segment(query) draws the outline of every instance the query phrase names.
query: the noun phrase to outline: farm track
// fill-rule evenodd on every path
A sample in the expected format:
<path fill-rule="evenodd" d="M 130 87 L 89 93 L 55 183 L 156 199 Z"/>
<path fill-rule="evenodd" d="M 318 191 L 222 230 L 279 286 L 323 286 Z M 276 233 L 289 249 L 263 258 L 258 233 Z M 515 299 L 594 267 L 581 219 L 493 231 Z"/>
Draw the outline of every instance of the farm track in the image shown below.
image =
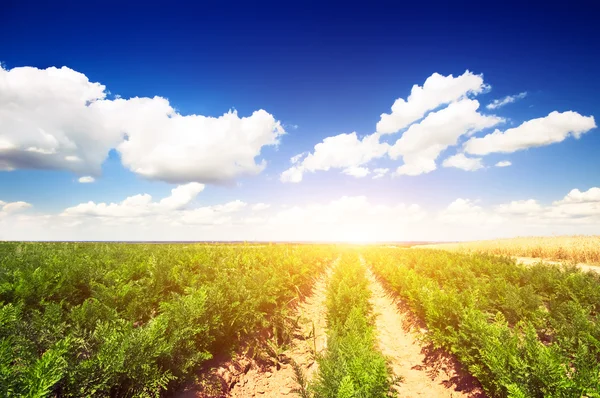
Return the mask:
<path fill-rule="evenodd" d="M 533 265 L 541 262 L 546 264 L 550 264 L 559 265 L 569 263 L 569 261 L 564 260 L 566 261 L 547 260 L 539 258 L 521 257 L 514 257 L 518 263 L 526 265 Z M 600 266 L 582 263 L 577 263 L 577 268 L 578 268 L 585 272 L 590 271 L 600 273 Z"/>
<path fill-rule="evenodd" d="M 376 319 L 375 324 L 381 352 L 390 359 L 393 375 L 404 379 L 394 387 L 400 397 L 485 397 L 481 390 L 468 375 L 462 375 L 456 362 L 448 355 L 430 350 L 420 343 L 417 331 L 411 326 L 412 320 L 406 312 L 400 310 L 398 302 L 388 293 L 369 268 L 367 268 L 367 275 L 372 293 L 371 302 Z"/>

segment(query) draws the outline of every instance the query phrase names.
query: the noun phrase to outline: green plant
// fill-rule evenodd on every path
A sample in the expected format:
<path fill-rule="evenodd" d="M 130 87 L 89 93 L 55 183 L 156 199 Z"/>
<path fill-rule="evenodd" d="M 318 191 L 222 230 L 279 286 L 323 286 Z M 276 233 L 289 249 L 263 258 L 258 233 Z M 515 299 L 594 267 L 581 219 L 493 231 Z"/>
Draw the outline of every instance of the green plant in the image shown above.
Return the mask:
<path fill-rule="evenodd" d="M 365 269 L 360 263 L 356 252 L 343 255 L 332 276 L 328 289 L 327 307 L 328 315 L 328 336 L 326 353 L 317 357 L 319 368 L 316 382 L 310 387 L 315 397 L 387 397 L 393 394 L 392 386 L 394 382 L 385 357 L 377 350 L 369 301 L 370 293 L 365 274 Z"/>

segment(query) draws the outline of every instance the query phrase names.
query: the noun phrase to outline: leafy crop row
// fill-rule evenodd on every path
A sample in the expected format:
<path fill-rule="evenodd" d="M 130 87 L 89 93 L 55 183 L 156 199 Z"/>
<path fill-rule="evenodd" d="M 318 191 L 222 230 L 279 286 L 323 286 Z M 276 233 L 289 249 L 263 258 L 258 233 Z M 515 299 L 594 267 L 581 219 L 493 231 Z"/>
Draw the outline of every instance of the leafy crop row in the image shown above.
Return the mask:
<path fill-rule="evenodd" d="M 319 373 L 312 389 L 315 397 L 347 398 L 354 397 L 386 397 L 392 395 L 391 387 L 393 383 L 385 357 L 376 348 L 371 308 L 369 300 L 371 294 L 365 274 L 365 267 L 359 263 L 357 253 L 344 253 L 335 269 L 328 287 L 327 307 L 328 313 L 328 336 L 326 353 L 318 359 Z"/>
<path fill-rule="evenodd" d="M 543 265 L 528 267 L 518 265 L 511 259 L 481 255 L 467 255 L 436 250 L 372 248 L 365 250 L 365 256 L 376 273 L 380 277 L 407 302 L 417 315 L 427 323 L 428 337 L 433 343 L 454 353 L 473 375 L 477 377 L 488 394 L 499 397 L 600 397 L 600 276 L 590 273 L 586 274 L 573 267 L 562 268 L 557 266 Z"/>
<path fill-rule="evenodd" d="M 199 367 L 216 353 L 231 350 L 243 338 L 260 335 L 257 331 L 268 328 L 271 339 L 282 339 L 283 323 L 290 302 L 310 289 L 313 280 L 335 256 L 330 247 L 280 245 L 263 247 L 248 245 L 167 245 L 51 243 L 0 243 L 0 396 L 59 397 L 98 396 L 125 397 L 158 396 L 186 382 Z"/>

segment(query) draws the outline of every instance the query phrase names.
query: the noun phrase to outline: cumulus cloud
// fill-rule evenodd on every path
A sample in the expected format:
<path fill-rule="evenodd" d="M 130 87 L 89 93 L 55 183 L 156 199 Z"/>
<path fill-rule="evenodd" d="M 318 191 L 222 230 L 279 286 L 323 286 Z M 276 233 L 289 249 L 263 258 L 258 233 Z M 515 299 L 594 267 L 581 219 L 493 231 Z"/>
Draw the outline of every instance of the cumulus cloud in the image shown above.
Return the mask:
<path fill-rule="evenodd" d="M 95 178 L 91 176 L 82 176 L 84 177 L 80 177 L 78 180 L 79 183 L 91 183 L 95 182 Z"/>
<path fill-rule="evenodd" d="M 375 168 L 373 171 L 374 174 L 372 178 L 375 179 L 379 179 L 383 177 L 389 172 L 389 168 Z"/>
<path fill-rule="evenodd" d="M 496 211 L 503 214 L 522 215 L 530 215 L 538 213 L 542 210 L 542 206 L 537 202 L 539 201 L 532 199 L 527 200 L 510 201 L 510 203 L 504 204 L 497 206 Z"/>
<path fill-rule="evenodd" d="M 596 224 L 600 225 L 600 188 L 593 187 L 586 191 L 581 191 L 578 189 L 573 189 L 564 197 L 546 206 L 541 205 L 538 201 L 533 199 L 513 201 L 509 203 L 500 205 L 496 207 L 496 212 L 516 216 L 526 216 L 530 222 L 539 224 L 568 225 L 572 224 L 583 225 L 587 224 L 591 225 Z"/>
<path fill-rule="evenodd" d="M 366 177 L 369 173 L 370 175 L 370 171 L 368 168 L 362 167 L 358 167 L 355 166 L 344 169 L 342 172 L 343 173 L 357 178 L 361 178 Z"/>
<path fill-rule="evenodd" d="M 161 229 L 160 225 L 178 226 L 193 225 L 221 225 L 235 223 L 245 223 L 242 219 L 234 219 L 233 215 L 241 212 L 249 206 L 241 200 L 236 200 L 221 204 L 193 207 L 194 200 L 204 188 L 204 184 L 194 183 L 189 183 L 172 189 L 170 195 L 158 201 L 154 201 L 151 195 L 145 194 L 140 194 L 129 197 L 118 203 L 96 203 L 92 201 L 65 209 L 58 217 L 60 222 L 76 222 L 88 224 L 94 220 L 98 220 L 105 225 L 114 226 L 138 223 L 145 225 L 153 225 Z M 254 211 L 267 209 L 269 204 L 260 203 L 253 206 Z"/>
<path fill-rule="evenodd" d="M 0 201 L 0 217 L 4 217 L 23 211 L 33 206 L 31 204 L 23 201 L 9 202 Z"/>
<path fill-rule="evenodd" d="M 171 195 L 161 200 L 158 204 L 160 208 L 175 210 L 184 208 L 193 201 L 199 193 L 203 191 L 205 187 L 203 184 L 197 183 L 189 183 L 184 185 L 181 185 L 171 190 Z"/>
<path fill-rule="evenodd" d="M 503 221 L 502 217 L 489 211 L 485 211 L 482 207 L 475 204 L 472 200 L 468 199 L 459 198 L 448 205 L 448 207 L 439 213 L 437 220 L 445 224 L 470 225 L 476 225 L 497 224 Z"/>
<path fill-rule="evenodd" d="M 346 175 L 349 172 L 356 172 L 358 168 L 374 159 L 384 156 L 388 150 L 389 146 L 387 143 L 381 143 L 379 139 L 379 133 L 372 134 L 359 139 L 356 132 L 348 134 L 341 134 L 334 136 L 325 138 L 322 142 L 315 145 L 313 152 L 308 154 L 300 161 L 302 154 L 295 156 L 291 159 L 293 166 L 281 174 L 280 179 L 283 182 L 301 182 L 305 172 L 313 172 L 321 170 L 325 171 L 335 168 L 346 169 Z M 358 174 L 365 173 L 362 169 Z"/>
<path fill-rule="evenodd" d="M 600 202 L 600 188 L 596 187 L 593 187 L 588 190 L 583 192 L 578 189 L 574 189 L 569 192 L 564 198 L 558 201 L 553 202 L 553 204 L 557 205 L 579 203 L 589 203 Z"/>
<path fill-rule="evenodd" d="M 555 111 L 545 117 L 529 120 L 516 127 L 504 131 L 496 130 L 492 133 L 480 138 L 472 138 L 464 144 L 465 152 L 478 155 L 486 155 L 492 153 L 509 153 L 530 148 L 548 145 L 561 142 L 571 135 L 577 139 L 583 134 L 596 127 L 594 116 L 583 116 L 576 112 L 570 111 L 560 113 Z"/>
<path fill-rule="evenodd" d="M 593 187 L 588 190 L 583 192 L 578 189 L 571 190 L 566 196 L 559 200 L 553 202 L 551 207 L 546 208 L 545 217 L 565 221 L 575 221 L 579 223 L 592 223 L 600 225 L 600 188 Z"/>
<path fill-rule="evenodd" d="M 257 203 L 252 206 L 252 210 L 256 212 L 261 211 L 268 209 L 271 205 L 270 204 L 262 203 Z"/>
<path fill-rule="evenodd" d="M 25 67 L 6 70 L 0 66 L 0 162 L 5 169 L 29 168 L 50 169 L 64 169 L 79 173 L 99 174 L 101 165 L 110 149 L 116 146 L 122 139 L 122 131 L 106 128 L 104 118 L 98 104 L 105 100 L 106 94 L 105 87 L 99 83 L 90 82 L 85 75 L 65 67 L 59 69 L 55 68 L 41 69 Z"/>
<path fill-rule="evenodd" d="M 501 99 L 496 99 L 486 106 L 487 109 L 493 110 L 504 106 L 508 104 L 513 103 L 519 99 L 522 99 L 526 97 L 527 93 L 528 92 L 521 92 L 521 93 L 514 95 L 509 95 Z"/>
<path fill-rule="evenodd" d="M 240 118 L 235 110 L 217 118 L 198 115 L 183 116 L 175 113 L 166 100 L 153 99 L 154 104 L 143 103 L 132 105 L 133 110 L 139 107 L 139 113 L 147 116 L 140 120 L 134 121 L 130 118 L 131 113 L 128 112 L 122 123 L 129 124 L 125 129 L 128 133 L 128 139 L 119 144 L 117 149 L 120 153 L 123 164 L 134 172 L 147 178 L 161 180 L 173 183 L 180 183 L 189 181 L 216 182 L 231 180 L 239 176 L 259 174 L 266 166 L 266 160 L 255 163 L 255 158 L 259 155 L 262 147 L 279 144 L 278 137 L 285 132 L 273 116 L 263 110 L 255 111 L 251 116 Z M 156 106 L 163 110 L 152 110 Z"/>
<path fill-rule="evenodd" d="M 161 200 L 154 200 L 148 195 L 135 195 L 115 204 L 80 207 L 57 214 L 37 214 L 24 211 L 31 206 L 24 202 L 0 203 L 0 239 L 50 240 L 54 239 L 93 240 L 288 240 L 334 241 L 339 240 L 377 241 L 420 240 L 471 240 L 513 236 L 581 233 L 600 234 L 600 188 L 594 187 L 584 190 L 574 189 L 562 198 L 547 204 L 535 199 L 520 199 L 500 204 L 493 204 L 466 198 L 458 198 L 443 208 L 426 210 L 417 204 L 400 201 L 384 203 L 362 196 L 344 196 L 335 200 L 292 206 L 267 207 L 265 203 L 250 205 L 240 200 L 208 206 L 195 206 L 191 197 L 200 187 L 190 186 L 172 191 L 170 195 Z M 264 208 L 260 216 L 254 213 L 254 207 Z"/>
<path fill-rule="evenodd" d="M 239 212 L 248 205 L 244 202 L 239 200 L 235 200 L 221 205 L 207 206 L 198 208 L 183 212 L 178 219 L 182 224 L 218 225 L 232 222 L 233 220 L 231 214 Z"/>
<path fill-rule="evenodd" d="M 298 154 L 290 158 L 290 162 L 291 164 L 295 164 L 299 162 L 307 153 L 308 152 L 304 152 L 299 154 Z"/>
<path fill-rule="evenodd" d="M 480 169 L 484 167 L 481 158 L 470 158 L 461 153 L 459 153 L 448 158 L 443 161 L 443 167 L 452 167 L 461 169 L 467 171 L 474 171 Z"/>
<path fill-rule="evenodd" d="M 427 117 L 420 122 L 410 126 L 389 150 L 389 154 L 392 159 L 402 157 L 404 164 L 397 169 L 396 173 L 402 175 L 417 175 L 430 172 L 436 169 L 435 161 L 442 151 L 449 147 L 457 144 L 459 138 L 464 135 L 470 135 L 482 130 L 493 126 L 503 121 L 501 118 L 491 115 L 483 115 L 478 112 L 479 101 L 470 99 L 464 99 L 457 102 L 452 103 L 447 107 L 439 111 L 430 113 Z"/>
<path fill-rule="evenodd" d="M 392 106 L 390 114 L 382 114 L 380 120 L 377 124 L 376 132 L 383 134 L 389 134 L 397 132 L 423 117 L 426 112 L 434 109 L 442 105 L 448 104 L 464 97 L 468 94 L 478 94 L 486 89 L 482 75 L 476 75 L 467 70 L 462 75 L 455 77 L 452 75 L 445 76 L 435 73 L 428 77 L 423 86 L 413 85 L 410 96 L 405 100 L 402 98 L 397 99 Z"/>
<path fill-rule="evenodd" d="M 222 182 L 244 175 L 253 175 L 261 172 L 267 164 L 264 160 L 256 160 L 264 147 L 278 144 L 279 137 L 285 132 L 280 122 L 264 110 L 257 110 L 247 117 L 239 117 L 235 110 L 218 117 L 179 114 L 166 99 L 158 96 L 151 98 L 107 99 L 107 90 L 102 84 L 90 81 L 85 75 L 66 67 L 41 69 L 30 67 L 7 69 L 0 67 L 0 170 L 29 169 L 60 169 L 94 177 L 100 174 L 101 166 L 112 148 L 120 153 L 123 165 L 135 173 L 146 178 L 176 183 L 193 182 Z"/>
<path fill-rule="evenodd" d="M 479 113 L 480 102 L 472 98 L 488 90 L 490 86 L 485 83 L 482 76 L 468 71 L 459 76 L 432 74 L 422 86 L 414 85 L 408 98 L 398 98 L 393 105 L 391 113 L 382 115 L 376 127 L 376 133 L 359 140 L 354 133 L 329 137 L 316 145 L 313 153 L 301 153 L 291 159 L 292 166 L 281 174 L 280 179 L 284 182 L 300 182 L 305 172 L 338 168 L 343 169 L 345 173 L 360 169 L 365 170 L 371 161 L 387 155 L 393 160 L 401 159 L 402 163 L 396 168 L 395 175 L 415 176 L 437 170 L 437 159 L 443 151 L 450 147 L 460 145 L 465 138 L 506 121 L 501 117 Z M 518 127 L 503 131 L 497 130 L 480 138 L 472 137 L 464 144 L 464 154 L 450 157 L 442 164 L 448 167 L 456 167 L 468 170 L 475 170 L 483 167 L 483 160 L 479 158 L 468 158 L 467 155 L 485 155 L 496 152 L 510 153 L 518 150 L 560 142 L 571 135 L 577 138 L 596 126 L 593 116 L 585 117 L 573 111 L 559 113 L 555 111 L 546 117 L 526 121 Z M 495 100 L 486 107 L 496 109 L 525 97 L 527 92 L 522 93 Z M 401 136 L 392 146 L 382 141 L 386 135 L 401 132 Z M 512 164 L 507 160 L 496 163 L 496 167 L 505 167 Z M 373 172 L 374 178 L 382 178 L 378 173 Z"/>
<path fill-rule="evenodd" d="M 280 176 L 280 181 L 284 182 L 297 183 L 301 182 L 303 178 L 304 169 L 302 167 L 294 166 L 284 171 Z"/>
<path fill-rule="evenodd" d="M 178 186 L 171 191 L 171 195 L 157 202 L 152 202 L 152 196 L 148 194 L 140 194 L 129 197 L 118 203 L 96 203 L 92 201 L 65 209 L 61 215 L 66 216 L 120 217 L 129 218 L 160 214 L 168 211 L 182 209 L 187 205 L 204 189 L 204 185 L 197 183 L 189 183 L 189 184 Z"/>

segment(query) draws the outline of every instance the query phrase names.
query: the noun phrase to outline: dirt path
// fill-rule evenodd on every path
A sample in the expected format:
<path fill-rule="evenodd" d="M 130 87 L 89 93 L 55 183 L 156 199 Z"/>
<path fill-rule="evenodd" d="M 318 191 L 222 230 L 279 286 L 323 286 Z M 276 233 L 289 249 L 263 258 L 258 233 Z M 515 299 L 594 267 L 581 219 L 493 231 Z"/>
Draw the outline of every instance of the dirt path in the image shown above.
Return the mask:
<path fill-rule="evenodd" d="M 483 396 L 481 390 L 472 386 L 462 386 L 461 379 L 451 358 L 437 353 L 427 353 L 419 341 L 417 332 L 412 330 L 406 313 L 399 310 L 398 304 L 387 292 L 371 271 L 367 268 L 367 274 L 372 292 L 371 302 L 376 318 L 376 328 L 381 352 L 391 360 L 391 364 L 394 376 L 401 376 L 404 380 L 397 385 L 398 397 L 470 397 Z"/>
<path fill-rule="evenodd" d="M 547 260 L 539 258 L 521 257 L 515 257 L 516 261 L 525 265 L 532 265 L 541 262 L 548 264 L 554 264 L 561 265 L 559 264 L 569 263 L 569 261 L 563 261 Z M 577 267 L 583 271 L 590 271 L 600 273 L 600 266 L 587 264 L 583 263 L 576 263 Z"/>
<path fill-rule="evenodd" d="M 317 281 L 310 297 L 309 297 L 297 307 L 298 329 L 288 349 L 282 353 L 282 365 L 277 369 L 276 365 L 266 369 L 254 364 L 246 373 L 241 375 L 229 393 L 229 397 L 278 397 L 290 395 L 295 396 L 293 390 L 299 386 L 295 380 L 295 373 L 290 361 L 295 361 L 302 369 L 309 380 L 316 371 L 315 352 L 320 353 L 326 348 L 326 289 L 327 281 L 333 271 L 331 267 Z"/>

